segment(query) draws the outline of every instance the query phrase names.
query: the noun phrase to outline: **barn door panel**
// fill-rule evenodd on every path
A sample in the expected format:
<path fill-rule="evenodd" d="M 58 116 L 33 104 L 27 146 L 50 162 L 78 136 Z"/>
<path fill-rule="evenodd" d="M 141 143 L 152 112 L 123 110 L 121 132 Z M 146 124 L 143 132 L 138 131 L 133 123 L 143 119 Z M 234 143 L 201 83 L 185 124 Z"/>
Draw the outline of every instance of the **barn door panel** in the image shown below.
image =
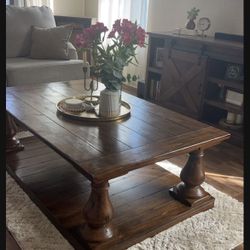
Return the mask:
<path fill-rule="evenodd" d="M 200 54 L 172 49 L 171 48 L 171 53 L 166 53 L 164 63 L 163 74 L 162 74 L 160 94 L 159 102 L 164 106 L 192 117 L 198 118 L 200 110 L 202 94 L 202 90 L 205 78 L 206 69 L 207 61 L 207 57 L 200 55 Z"/>

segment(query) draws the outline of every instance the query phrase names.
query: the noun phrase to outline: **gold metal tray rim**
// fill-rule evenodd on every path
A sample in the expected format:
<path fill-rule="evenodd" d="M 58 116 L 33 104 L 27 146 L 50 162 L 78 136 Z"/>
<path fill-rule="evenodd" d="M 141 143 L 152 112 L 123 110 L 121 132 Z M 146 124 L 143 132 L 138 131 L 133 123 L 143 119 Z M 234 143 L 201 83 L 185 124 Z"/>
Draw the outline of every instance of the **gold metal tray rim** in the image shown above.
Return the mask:
<path fill-rule="evenodd" d="M 76 112 L 71 112 L 66 110 L 61 107 L 61 104 L 67 99 L 74 98 L 78 99 L 83 100 L 88 97 L 91 97 L 88 95 L 83 95 L 79 96 L 71 96 L 63 99 L 59 101 L 56 105 L 57 110 L 62 114 L 68 116 L 66 117 L 71 117 L 75 119 L 86 121 L 102 122 L 103 121 L 113 121 L 122 120 L 130 116 L 131 108 L 131 107 L 127 102 L 123 101 L 121 101 L 122 106 L 126 108 L 128 110 L 123 114 L 118 115 L 120 116 L 112 117 L 103 117 L 99 116 L 93 117 L 82 116 L 82 114 L 87 113 L 86 111 Z M 92 96 L 95 97 L 99 98 L 99 96 L 95 95 Z"/>

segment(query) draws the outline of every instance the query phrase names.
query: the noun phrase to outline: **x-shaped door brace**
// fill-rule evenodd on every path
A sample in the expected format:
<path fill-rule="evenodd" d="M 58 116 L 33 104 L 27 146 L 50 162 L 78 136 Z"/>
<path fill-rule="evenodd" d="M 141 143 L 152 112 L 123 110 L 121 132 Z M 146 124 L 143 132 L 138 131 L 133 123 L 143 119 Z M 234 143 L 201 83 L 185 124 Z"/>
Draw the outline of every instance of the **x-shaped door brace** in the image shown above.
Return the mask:
<path fill-rule="evenodd" d="M 163 85 L 164 90 L 163 94 L 161 98 L 162 100 L 166 100 L 178 92 L 178 94 L 181 94 L 189 108 L 190 108 L 195 111 L 198 109 L 197 105 L 189 92 L 187 88 L 188 83 L 194 79 L 197 75 L 199 75 L 204 68 L 204 63 L 205 65 L 206 58 L 203 58 L 203 59 L 199 65 L 197 63 L 191 62 L 189 63 L 193 65 L 190 70 L 188 70 L 185 75 L 183 72 L 179 71 L 173 59 L 175 58 L 171 57 L 164 62 L 166 62 L 165 67 L 167 68 L 166 72 L 163 76 L 162 82 L 168 83 L 170 84 Z M 201 84 L 203 80 L 203 79 L 200 79 L 201 83 L 197 87 L 201 88 Z"/>

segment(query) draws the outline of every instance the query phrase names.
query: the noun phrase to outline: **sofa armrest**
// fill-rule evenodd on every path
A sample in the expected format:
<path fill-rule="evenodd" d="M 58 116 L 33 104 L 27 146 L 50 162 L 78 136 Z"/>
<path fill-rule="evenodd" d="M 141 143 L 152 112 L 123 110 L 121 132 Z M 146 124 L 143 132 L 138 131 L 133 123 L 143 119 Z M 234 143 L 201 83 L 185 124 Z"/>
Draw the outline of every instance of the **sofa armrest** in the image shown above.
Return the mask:
<path fill-rule="evenodd" d="M 69 59 L 78 59 L 78 55 L 76 49 L 71 42 L 68 42 L 68 49 L 69 55 Z"/>

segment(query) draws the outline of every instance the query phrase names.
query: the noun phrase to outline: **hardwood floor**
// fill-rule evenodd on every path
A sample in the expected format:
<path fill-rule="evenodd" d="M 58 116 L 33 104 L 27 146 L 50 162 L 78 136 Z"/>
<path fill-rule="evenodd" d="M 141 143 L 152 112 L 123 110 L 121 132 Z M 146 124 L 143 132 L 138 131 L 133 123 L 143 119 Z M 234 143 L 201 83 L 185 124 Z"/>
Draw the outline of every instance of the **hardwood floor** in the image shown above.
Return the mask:
<path fill-rule="evenodd" d="M 16 241 L 9 231 L 6 228 L 6 250 L 21 250 L 21 249 L 18 245 Z"/>

